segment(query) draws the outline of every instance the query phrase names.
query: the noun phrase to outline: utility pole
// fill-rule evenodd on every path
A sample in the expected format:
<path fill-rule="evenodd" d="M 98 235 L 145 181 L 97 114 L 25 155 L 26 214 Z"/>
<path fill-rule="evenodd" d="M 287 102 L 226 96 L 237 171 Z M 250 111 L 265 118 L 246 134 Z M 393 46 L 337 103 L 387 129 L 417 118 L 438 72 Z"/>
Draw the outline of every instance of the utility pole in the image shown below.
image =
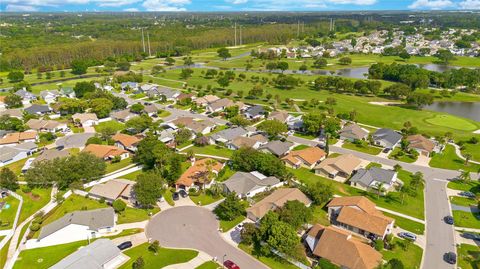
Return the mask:
<path fill-rule="evenodd" d="M 300 23 L 301 22 L 297 21 L 297 39 L 299 37 L 300 29 Z"/>
<path fill-rule="evenodd" d="M 239 26 L 239 32 L 240 30 L 239 35 L 239 41 L 241 47 L 243 43 L 242 40 L 242 25 Z"/>
<path fill-rule="evenodd" d="M 237 45 L 237 25 L 235 21 L 234 28 L 234 40 L 235 38 L 234 43 L 235 48 Z"/>
<path fill-rule="evenodd" d="M 144 54 L 146 51 L 145 47 L 144 32 L 142 27 L 142 40 L 143 50 Z"/>
<path fill-rule="evenodd" d="M 151 50 L 150 43 L 149 34 L 147 31 L 147 37 L 148 47 L 148 51 L 150 57 L 151 55 Z"/>

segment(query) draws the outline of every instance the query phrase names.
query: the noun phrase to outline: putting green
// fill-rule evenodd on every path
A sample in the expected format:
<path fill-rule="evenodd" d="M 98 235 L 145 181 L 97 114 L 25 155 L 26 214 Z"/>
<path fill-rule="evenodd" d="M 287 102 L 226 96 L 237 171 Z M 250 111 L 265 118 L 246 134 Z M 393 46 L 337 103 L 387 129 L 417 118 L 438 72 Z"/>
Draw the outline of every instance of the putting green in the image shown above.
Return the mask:
<path fill-rule="evenodd" d="M 427 119 L 424 120 L 427 122 L 436 125 L 464 131 L 473 131 L 477 129 L 478 129 L 476 125 L 472 123 L 465 119 L 458 117 L 450 115 L 436 115 L 435 117 Z"/>

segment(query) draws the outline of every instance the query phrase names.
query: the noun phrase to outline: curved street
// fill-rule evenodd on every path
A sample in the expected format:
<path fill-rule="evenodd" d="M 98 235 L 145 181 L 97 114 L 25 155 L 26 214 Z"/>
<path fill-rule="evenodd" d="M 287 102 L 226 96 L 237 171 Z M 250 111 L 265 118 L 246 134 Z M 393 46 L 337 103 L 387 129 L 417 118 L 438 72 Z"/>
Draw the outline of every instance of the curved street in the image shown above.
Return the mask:
<path fill-rule="evenodd" d="M 176 248 L 184 248 L 200 250 L 218 259 L 219 263 L 222 263 L 223 256 L 226 255 L 225 260 L 232 260 L 241 268 L 256 269 L 268 268 L 256 259 L 239 249 L 226 242 L 220 235 L 218 231 L 219 224 L 214 214 L 207 209 L 196 206 L 181 206 L 169 209 L 162 212 L 153 217 L 148 224 L 145 232 L 148 238 L 152 240 L 158 240 L 161 246 Z"/>

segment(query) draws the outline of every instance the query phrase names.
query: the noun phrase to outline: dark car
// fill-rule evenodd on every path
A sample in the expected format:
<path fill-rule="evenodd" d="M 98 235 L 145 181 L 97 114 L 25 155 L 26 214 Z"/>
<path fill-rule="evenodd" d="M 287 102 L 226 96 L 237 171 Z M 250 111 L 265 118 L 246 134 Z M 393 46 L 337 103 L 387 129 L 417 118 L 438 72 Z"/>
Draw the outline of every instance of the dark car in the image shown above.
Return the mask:
<path fill-rule="evenodd" d="M 176 200 L 174 201 L 179 200 L 179 193 L 178 192 L 174 192 L 172 195 L 173 200 Z"/>
<path fill-rule="evenodd" d="M 366 237 L 369 239 L 373 241 L 375 241 L 377 238 L 377 236 L 373 234 L 370 234 Z"/>
<path fill-rule="evenodd" d="M 444 258 L 445 261 L 450 264 L 456 264 L 457 257 L 455 253 L 451 252 L 447 252 L 449 253 L 445 253 Z"/>
<path fill-rule="evenodd" d="M 117 246 L 120 250 L 124 250 L 128 248 L 132 247 L 132 242 L 130 241 L 126 241 Z"/>
<path fill-rule="evenodd" d="M 398 235 L 399 237 L 413 241 L 415 241 L 417 238 L 418 237 L 414 234 L 409 232 L 400 232 Z"/>
<path fill-rule="evenodd" d="M 240 267 L 234 263 L 234 262 L 230 260 L 226 260 L 223 264 L 227 269 L 240 269 Z"/>
<path fill-rule="evenodd" d="M 182 189 L 183 190 L 179 190 L 178 193 L 179 193 L 181 197 L 186 198 L 188 195 L 186 191 Z"/>
<path fill-rule="evenodd" d="M 452 225 L 454 224 L 454 220 L 452 216 L 445 216 L 444 219 L 444 221 L 448 224 Z"/>
<path fill-rule="evenodd" d="M 469 239 L 480 241 L 480 234 L 472 233 L 468 232 L 464 232 L 462 235 L 464 238 Z"/>
<path fill-rule="evenodd" d="M 383 151 L 383 153 L 387 153 L 392 149 L 388 148 L 385 148 Z"/>
<path fill-rule="evenodd" d="M 473 193 L 468 191 L 462 191 L 464 192 L 460 192 L 459 195 L 462 196 L 470 198 L 474 198 L 477 196 Z"/>

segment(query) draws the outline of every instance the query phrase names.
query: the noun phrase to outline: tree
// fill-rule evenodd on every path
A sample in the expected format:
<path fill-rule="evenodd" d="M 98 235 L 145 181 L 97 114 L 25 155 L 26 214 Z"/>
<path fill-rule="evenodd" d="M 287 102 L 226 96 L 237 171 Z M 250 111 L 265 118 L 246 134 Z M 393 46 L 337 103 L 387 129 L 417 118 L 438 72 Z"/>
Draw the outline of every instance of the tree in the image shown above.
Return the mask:
<path fill-rule="evenodd" d="M 465 165 L 468 166 L 469 162 L 472 157 L 472 155 L 468 153 L 467 153 L 465 154 L 464 155 L 465 161 Z"/>
<path fill-rule="evenodd" d="M 384 183 L 380 182 L 378 182 L 375 184 L 375 188 L 377 193 L 377 198 L 379 198 L 386 190 L 384 186 Z"/>
<path fill-rule="evenodd" d="M 6 105 L 6 107 L 10 109 L 11 108 L 18 108 L 23 106 L 22 99 L 21 97 L 15 94 L 10 94 L 6 96 L 4 101 Z"/>
<path fill-rule="evenodd" d="M 163 189 L 164 181 L 158 173 L 150 171 L 137 175 L 136 183 L 133 187 L 134 191 L 136 195 L 136 200 L 144 207 L 148 208 L 156 204 L 157 200 L 161 197 L 161 194 Z"/>
<path fill-rule="evenodd" d="M 434 97 L 432 94 L 428 93 L 419 93 L 415 92 L 408 95 L 407 99 L 407 103 L 413 105 L 418 106 L 416 107 L 420 108 L 426 105 L 430 105 L 433 103 Z"/>
<path fill-rule="evenodd" d="M 75 92 L 75 96 L 78 98 L 82 98 L 86 93 L 95 91 L 95 86 L 93 81 L 84 81 L 80 82 L 77 82 L 74 87 L 73 89 Z"/>
<path fill-rule="evenodd" d="M 277 69 L 277 63 L 274 62 L 270 62 L 266 64 L 265 68 L 270 71 Z"/>
<path fill-rule="evenodd" d="M 470 172 L 468 171 L 461 171 L 461 173 L 459 177 L 462 181 L 467 182 L 471 181 L 471 179 Z"/>
<path fill-rule="evenodd" d="M 210 79 L 215 77 L 216 75 L 217 77 L 218 71 L 214 69 L 208 69 L 205 73 L 205 78 Z"/>
<path fill-rule="evenodd" d="M 7 76 L 7 77 L 9 80 L 9 81 L 14 83 L 22 81 L 24 79 L 24 75 L 23 72 L 19 71 L 11 71 Z"/>
<path fill-rule="evenodd" d="M 303 72 L 307 70 L 308 68 L 306 64 L 302 64 L 299 68 L 300 69 L 298 70 Z"/>
<path fill-rule="evenodd" d="M 158 251 L 160 247 L 159 241 L 157 240 L 154 241 L 149 245 L 148 250 L 156 254 L 157 256 L 158 252 Z"/>
<path fill-rule="evenodd" d="M 224 60 L 224 62 L 227 58 L 231 57 L 231 55 L 228 49 L 224 47 L 217 49 L 218 56 Z"/>
<path fill-rule="evenodd" d="M 237 115 L 230 119 L 230 122 L 234 125 L 240 126 L 244 127 L 250 125 L 251 123 L 252 122 L 241 115 Z"/>
<path fill-rule="evenodd" d="M 331 185 L 330 184 L 326 184 L 319 181 L 318 181 L 313 184 L 309 184 L 303 189 L 305 193 L 309 196 L 316 205 L 320 205 L 332 199 L 333 195 L 333 189 Z"/>
<path fill-rule="evenodd" d="M 405 268 L 403 262 L 395 257 L 387 262 L 387 268 L 390 269 L 403 269 Z"/>
<path fill-rule="evenodd" d="M 294 228 L 288 224 L 281 221 L 277 220 L 273 222 L 273 225 L 269 225 L 267 230 L 263 235 L 268 246 L 290 257 L 295 256 L 297 248 L 299 244 L 299 239 Z M 263 223 L 263 218 L 262 220 L 261 226 Z"/>
<path fill-rule="evenodd" d="M 112 205 L 115 211 L 115 212 L 119 213 L 124 211 L 126 208 L 126 204 L 123 200 L 119 199 L 118 199 L 114 201 L 113 201 Z"/>
<path fill-rule="evenodd" d="M 122 61 L 118 63 L 117 62 L 117 66 L 118 70 L 123 71 L 129 71 L 131 64 L 127 61 Z"/>
<path fill-rule="evenodd" d="M 185 68 L 181 70 L 180 78 L 181 77 L 183 79 L 187 79 L 195 72 L 191 69 L 189 68 Z"/>
<path fill-rule="evenodd" d="M 217 83 L 223 88 L 228 87 L 230 83 L 230 79 L 226 76 L 223 76 L 217 79 Z"/>
<path fill-rule="evenodd" d="M 189 66 L 193 65 L 194 63 L 192 59 L 192 57 L 185 57 L 183 58 L 184 62 L 184 65 Z"/>
<path fill-rule="evenodd" d="M 450 63 L 449 62 L 455 59 L 454 55 L 449 51 L 451 50 L 441 49 L 443 50 L 438 50 L 436 54 L 435 55 L 442 63 L 446 65 Z"/>
<path fill-rule="evenodd" d="M 243 228 L 240 233 L 241 239 L 242 244 L 249 245 L 253 244 L 256 239 L 258 231 L 254 223 L 245 223 L 243 226 Z"/>
<path fill-rule="evenodd" d="M 404 50 L 398 55 L 401 59 L 405 60 L 409 59 L 411 57 L 409 53 L 405 50 Z"/>
<path fill-rule="evenodd" d="M 298 229 L 304 224 L 310 221 L 313 217 L 311 209 L 307 207 L 302 203 L 297 200 L 287 201 L 281 209 L 280 208 L 279 214 L 280 220 L 292 226 L 293 228 Z"/>
<path fill-rule="evenodd" d="M 275 119 L 273 120 L 266 120 L 261 123 L 257 126 L 257 130 L 258 129 L 266 133 L 267 133 L 268 136 L 272 138 L 276 137 L 280 134 L 284 133 L 288 131 L 287 125 Z"/>
<path fill-rule="evenodd" d="M 146 114 L 142 114 L 142 115 L 134 117 L 128 120 L 125 124 L 126 128 L 130 130 L 134 133 L 138 133 L 142 132 L 152 126 L 153 121 L 151 117 L 150 117 Z"/>
<path fill-rule="evenodd" d="M 86 61 L 78 59 L 71 61 L 71 65 L 72 73 L 77 75 L 81 75 L 86 73 L 88 68 L 88 64 Z M 78 98 L 78 95 L 77 96 Z"/>
<path fill-rule="evenodd" d="M 226 196 L 225 200 L 218 205 L 217 206 L 214 210 L 214 212 L 220 220 L 232 221 L 234 219 L 245 214 L 245 208 L 235 193 L 231 193 Z"/>
<path fill-rule="evenodd" d="M 352 59 L 349 57 L 343 57 L 339 59 L 339 63 L 342 65 L 350 65 L 352 63 Z"/>
<path fill-rule="evenodd" d="M 13 171 L 6 167 L 4 167 L 0 172 L 0 187 L 8 189 L 12 191 L 16 191 L 19 187 L 17 179 L 17 177 Z"/>
<path fill-rule="evenodd" d="M 99 145 L 103 144 L 103 142 L 101 138 L 97 136 L 93 136 L 91 137 L 86 141 L 86 145 L 94 144 L 98 144 Z"/>
<path fill-rule="evenodd" d="M 168 57 L 164 60 L 168 63 L 166 64 L 170 66 L 174 65 L 175 61 L 176 63 L 175 59 L 171 58 L 172 57 Z"/>
<path fill-rule="evenodd" d="M 182 144 L 183 144 L 189 140 L 190 140 L 192 136 L 192 132 L 189 130 L 185 128 L 181 128 L 175 135 L 175 140 L 177 144 L 177 145 Z"/>
<path fill-rule="evenodd" d="M 91 108 L 91 112 L 97 114 L 95 115 L 99 118 L 104 118 L 108 117 L 113 107 L 113 103 L 108 99 L 104 98 L 97 98 L 90 101 L 89 106 Z"/>
<path fill-rule="evenodd" d="M 144 139 L 140 141 L 137 147 L 137 151 L 133 158 L 133 161 L 143 165 L 145 169 L 150 169 L 156 167 L 161 169 L 167 164 L 173 153 L 165 144 L 158 140 L 157 136 L 151 135 L 147 135 Z"/>
<path fill-rule="evenodd" d="M 326 67 L 328 63 L 326 59 L 324 58 L 316 58 L 313 64 L 314 69 L 315 68 L 322 68 Z"/>
<path fill-rule="evenodd" d="M 132 269 L 143 269 L 145 267 L 145 263 L 143 257 L 141 256 L 137 258 L 132 265 Z"/>
<path fill-rule="evenodd" d="M 231 159 L 232 163 L 232 168 L 236 170 L 247 171 L 245 172 L 257 171 L 267 176 L 275 176 L 281 179 L 286 179 L 288 174 L 284 164 L 281 160 L 277 158 L 273 155 L 268 153 L 264 153 L 251 148 L 242 148 L 234 152 Z"/>
<path fill-rule="evenodd" d="M 3 115 L 1 116 L 0 117 L 0 130 L 7 130 L 18 131 L 20 132 L 25 131 L 26 128 L 22 120 L 19 119 L 14 117 L 10 117 L 9 115 Z"/>
<path fill-rule="evenodd" d="M 231 106 L 224 109 L 226 119 L 230 119 L 239 115 L 239 108 L 236 104 L 235 106 Z"/>
<path fill-rule="evenodd" d="M 280 61 L 282 62 L 278 62 L 277 65 L 277 69 L 279 69 L 283 72 L 282 73 L 286 70 L 288 70 L 289 66 L 288 62 Z"/>
<path fill-rule="evenodd" d="M 410 183 L 411 185 L 414 189 L 415 190 L 419 187 L 423 187 L 425 182 L 423 173 L 421 172 L 417 172 L 411 176 L 411 179 Z"/>
<path fill-rule="evenodd" d="M 139 114 L 142 112 L 145 107 L 140 103 L 136 103 L 134 104 L 130 107 L 130 111 L 134 113 Z"/>

